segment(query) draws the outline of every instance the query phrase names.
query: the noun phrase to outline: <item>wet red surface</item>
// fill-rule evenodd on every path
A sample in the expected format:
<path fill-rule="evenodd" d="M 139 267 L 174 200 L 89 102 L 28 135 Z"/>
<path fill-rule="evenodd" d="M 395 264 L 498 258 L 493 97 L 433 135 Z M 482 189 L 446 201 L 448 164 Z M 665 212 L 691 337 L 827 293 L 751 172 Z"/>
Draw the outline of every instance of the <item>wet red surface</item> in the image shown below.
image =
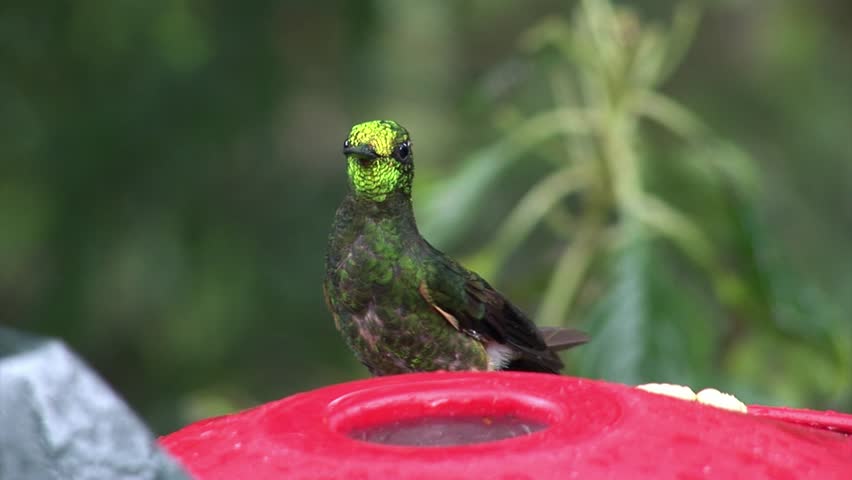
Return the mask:
<path fill-rule="evenodd" d="M 562 376 L 511 372 L 487 373 L 445 373 L 441 372 L 376 378 L 332 386 L 296 395 L 239 413 L 198 422 L 161 439 L 161 443 L 199 480 L 228 479 L 435 479 L 506 478 L 521 479 L 610 478 L 724 478 L 729 479 L 786 478 L 852 479 L 852 437 L 825 429 L 814 416 L 808 426 L 722 410 L 640 391 L 623 385 Z M 852 421 L 852 416 L 832 413 L 834 423 Z"/>

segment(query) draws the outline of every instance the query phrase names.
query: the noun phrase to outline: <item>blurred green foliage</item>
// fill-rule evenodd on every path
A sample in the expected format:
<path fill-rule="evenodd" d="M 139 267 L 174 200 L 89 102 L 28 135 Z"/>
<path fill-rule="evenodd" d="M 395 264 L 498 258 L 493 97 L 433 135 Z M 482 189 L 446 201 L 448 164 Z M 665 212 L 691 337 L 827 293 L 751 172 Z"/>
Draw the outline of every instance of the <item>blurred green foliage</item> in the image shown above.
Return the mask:
<path fill-rule="evenodd" d="M 594 342 L 568 354 L 571 373 L 624 382 L 676 382 L 731 391 L 746 402 L 852 410 L 852 157 L 847 134 L 852 121 L 852 4 L 845 2 L 572 2 L 542 0 L 519 7 L 509 0 L 422 2 L 389 0 L 305 2 L 183 0 L 54 2 L 3 0 L 0 11 L 0 323 L 63 338 L 93 364 L 159 432 L 167 432 L 191 420 L 244 407 L 314 387 L 367 375 L 338 338 L 321 298 L 325 237 L 346 182 L 339 146 L 352 122 L 393 117 L 411 129 L 417 150 L 416 211 L 426 238 L 481 272 L 544 324 L 572 324 L 592 331 Z"/>

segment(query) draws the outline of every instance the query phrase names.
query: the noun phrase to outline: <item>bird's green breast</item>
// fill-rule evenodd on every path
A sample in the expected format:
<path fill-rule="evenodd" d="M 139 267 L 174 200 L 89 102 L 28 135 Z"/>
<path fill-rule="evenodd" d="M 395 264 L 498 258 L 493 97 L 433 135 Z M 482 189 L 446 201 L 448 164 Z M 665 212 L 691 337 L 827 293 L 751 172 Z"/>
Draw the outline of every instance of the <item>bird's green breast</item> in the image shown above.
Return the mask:
<path fill-rule="evenodd" d="M 372 215 L 359 210 L 358 202 L 348 199 L 338 211 L 330 240 L 325 284 L 326 296 L 339 330 L 358 357 L 375 375 L 430 370 L 453 370 L 486 369 L 488 365 L 487 355 L 482 345 L 475 339 L 458 331 L 425 300 L 420 292 L 420 285 L 428 279 L 432 266 L 412 219 L 408 221 L 406 212 L 379 212 Z"/>

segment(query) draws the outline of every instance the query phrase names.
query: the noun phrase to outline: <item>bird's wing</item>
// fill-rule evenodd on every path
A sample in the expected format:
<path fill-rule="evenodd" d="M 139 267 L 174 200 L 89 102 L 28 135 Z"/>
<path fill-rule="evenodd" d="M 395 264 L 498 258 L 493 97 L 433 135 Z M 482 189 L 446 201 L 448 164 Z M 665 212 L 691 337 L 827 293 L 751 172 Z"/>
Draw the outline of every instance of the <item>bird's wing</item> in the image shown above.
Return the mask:
<path fill-rule="evenodd" d="M 475 273 L 466 269 L 433 247 L 429 246 L 431 250 L 427 279 L 420 286 L 420 293 L 447 321 L 457 329 L 483 341 L 494 341 L 511 347 L 518 352 L 520 361 L 525 362 L 522 369 L 542 371 L 557 371 L 562 367 L 562 363 L 549 347 L 534 323 L 515 306 Z"/>

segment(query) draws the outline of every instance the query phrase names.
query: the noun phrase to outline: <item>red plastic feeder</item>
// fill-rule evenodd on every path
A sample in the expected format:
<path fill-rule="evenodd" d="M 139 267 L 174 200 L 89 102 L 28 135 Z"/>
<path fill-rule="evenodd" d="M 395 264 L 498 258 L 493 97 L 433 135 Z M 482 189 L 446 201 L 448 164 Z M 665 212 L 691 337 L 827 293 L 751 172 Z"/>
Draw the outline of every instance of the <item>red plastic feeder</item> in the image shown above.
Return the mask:
<path fill-rule="evenodd" d="M 451 373 L 441 372 L 383 377 L 332 386 L 299 394 L 239 413 L 198 422 L 159 440 L 198 479 L 396 479 L 546 479 L 599 478 L 852 479 L 852 415 L 755 407 L 759 415 L 740 414 L 640 391 L 623 385 L 562 376 L 513 372 L 485 373 Z"/>

